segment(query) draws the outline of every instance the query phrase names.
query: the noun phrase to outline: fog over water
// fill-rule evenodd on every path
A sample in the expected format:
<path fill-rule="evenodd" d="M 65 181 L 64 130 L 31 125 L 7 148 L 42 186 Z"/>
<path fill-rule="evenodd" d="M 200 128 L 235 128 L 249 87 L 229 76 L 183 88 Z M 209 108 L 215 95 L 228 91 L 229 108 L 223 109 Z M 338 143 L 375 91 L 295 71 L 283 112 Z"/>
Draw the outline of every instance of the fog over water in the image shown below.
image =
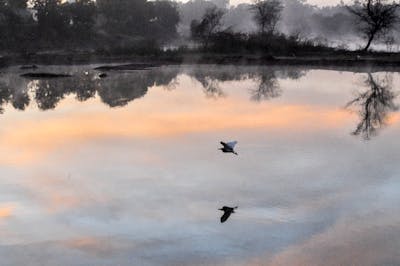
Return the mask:
<path fill-rule="evenodd" d="M 190 65 L 153 68 L 149 70 L 108 72 L 108 78 L 100 79 L 92 66 L 60 67 L 40 67 L 41 71 L 73 74 L 72 78 L 37 80 L 21 78 L 18 67 L 5 69 L 0 75 L 0 104 L 2 108 L 0 135 L 0 254 L 3 265 L 394 265 L 400 264 L 399 165 L 399 114 L 397 110 L 400 75 L 396 72 L 368 71 L 364 69 L 349 71 L 321 70 L 284 67 Z M 237 140 L 238 156 L 221 153 L 218 149 L 220 140 Z M 225 224 L 219 223 L 222 205 L 240 206 Z"/>

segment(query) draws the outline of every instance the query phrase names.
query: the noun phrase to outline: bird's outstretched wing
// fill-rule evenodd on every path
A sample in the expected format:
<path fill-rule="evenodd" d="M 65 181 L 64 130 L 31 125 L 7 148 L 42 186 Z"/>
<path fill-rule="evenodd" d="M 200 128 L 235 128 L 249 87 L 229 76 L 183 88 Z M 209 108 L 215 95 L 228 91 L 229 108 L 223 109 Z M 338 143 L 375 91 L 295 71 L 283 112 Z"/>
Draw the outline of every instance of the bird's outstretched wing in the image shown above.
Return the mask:
<path fill-rule="evenodd" d="M 226 143 L 226 145 L 233 149 L 238 142 L 236 141 L 232 141 L 234 142 L 230 142 Z"/>
<path fill-rule="evenodd" d="M 228 144 L 222 141 L 219 143 L 225 148 L 230 148 L 230 146 L 228 146 Z"/>
<path fill-rule="evenodd" d="M 230 212 L 224 212 L 224 213 L 220 220 L 221 222 L 222 223 L 223 223 L 228 219 L 231 214 Z"/>

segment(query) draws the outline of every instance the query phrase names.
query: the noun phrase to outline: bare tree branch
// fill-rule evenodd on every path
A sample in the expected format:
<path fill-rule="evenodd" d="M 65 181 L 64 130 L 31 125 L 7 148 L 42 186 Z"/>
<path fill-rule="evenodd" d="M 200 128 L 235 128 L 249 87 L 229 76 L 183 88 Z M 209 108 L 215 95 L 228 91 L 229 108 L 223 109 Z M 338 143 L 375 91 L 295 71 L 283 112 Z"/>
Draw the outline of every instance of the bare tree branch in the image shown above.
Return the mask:
<path fill-rule="evenodd" d="M 386 0 L 365 0 L 360 3 L 360 1 L 355 0 L 352 6 L 347 6 L 348 11 L 354 15 L 356 20 L 359 25 L 359 30 L 367 41 L 366 45 L 363 50 L 366 51 L 368 50 L 373 40 L 377 37 L 387 35 L 390 30 L 394 28 L 395 24 L 399 21 L 398 15 L 396 11 L 400 6 L 398 3 L 394 2 L 390 3 Z"/>

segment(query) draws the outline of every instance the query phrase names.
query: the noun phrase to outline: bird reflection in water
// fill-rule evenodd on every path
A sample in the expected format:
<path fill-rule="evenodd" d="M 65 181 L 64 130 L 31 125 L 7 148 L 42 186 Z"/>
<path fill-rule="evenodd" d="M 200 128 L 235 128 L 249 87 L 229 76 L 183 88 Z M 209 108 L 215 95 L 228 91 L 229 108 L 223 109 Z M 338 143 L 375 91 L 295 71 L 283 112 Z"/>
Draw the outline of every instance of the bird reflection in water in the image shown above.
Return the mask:
<path fill-rule="evenodd" d="M 236 213 L 235 212 L 234 210 L 238 208 L 238 206 L 234 207 L 231 207 L 225 206 L 218 210 L 224 211 L 223 212 L 225 213 L 221 216 L 220 220 L 222 224 L 223 223 L 226 222 L 228 218 L 229 218 L 232 213 Z"/>

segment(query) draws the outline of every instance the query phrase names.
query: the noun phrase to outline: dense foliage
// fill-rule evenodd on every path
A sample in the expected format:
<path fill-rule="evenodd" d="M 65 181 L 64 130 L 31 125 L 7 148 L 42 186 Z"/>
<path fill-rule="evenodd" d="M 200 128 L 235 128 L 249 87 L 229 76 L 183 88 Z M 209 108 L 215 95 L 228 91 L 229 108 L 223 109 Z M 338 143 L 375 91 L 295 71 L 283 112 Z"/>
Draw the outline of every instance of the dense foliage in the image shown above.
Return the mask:
<path fill-rule="evenodd" d="M 152 42 L 155 46 L 163 43 L 176 36 L 179 17 L 176 3 L 170 1 L 124 0 L 99 0 L 95 2 L 91 0 L 77 0 L 72 2 L 57 0 L 33 0 L 29 5 L 27 0 L 0 0 L 0 27 L 1 49 L 28 53 L 42 49 L 63 49 L 88 48 L 105 50 L 129 47 L 148 46 Z"/>

